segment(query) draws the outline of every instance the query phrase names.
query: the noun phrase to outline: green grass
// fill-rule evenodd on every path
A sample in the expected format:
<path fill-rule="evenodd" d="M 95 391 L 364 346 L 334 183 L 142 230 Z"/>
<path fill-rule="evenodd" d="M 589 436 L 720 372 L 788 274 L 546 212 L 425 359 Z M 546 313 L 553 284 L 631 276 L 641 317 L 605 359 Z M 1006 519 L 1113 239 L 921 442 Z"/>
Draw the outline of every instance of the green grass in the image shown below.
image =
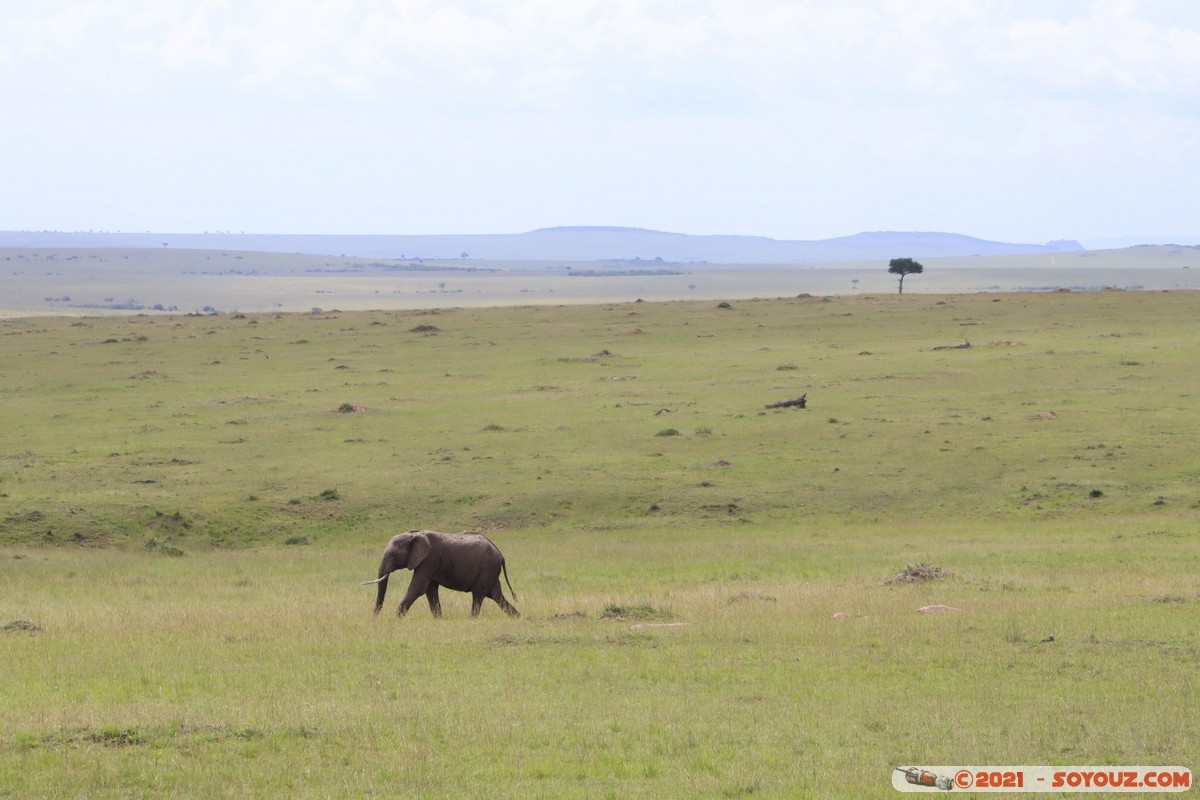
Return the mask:
<path fill-rule="evenodd" d="M 890 770 L 901 764 L 1185 764 L 1200 744 L 1191 713 L 1200 597 L 1197 504 L 1194 297 L 1187 293 L 1077 293 L 735 301 L 728 310 L 707 302 L 307 315 L 0 320 L 0 426 L 0 622 L 31 620 L 0 632 L 0 797 L 468 796 L 477 797 L 891 797 Z M 446 591 L 441 621 L 421 607 L 397 621 L 394 596 L 376 619 L 369 579 L 388 536 L 411 527 L 485 529 L 505 553 L 523 619 L 510 621 L 491 602 L 471 621 L 468 596 Z M 884 584 L 914 564 L 937 565 L 951 574 L 925 583 Z M 808 392 L 808 409 L 765 410 L 764 404 Z M 918 614 L 931 603 L 963 609 L 951 614 Z M 970 350 L 932 350 L 968 339 Z"/>

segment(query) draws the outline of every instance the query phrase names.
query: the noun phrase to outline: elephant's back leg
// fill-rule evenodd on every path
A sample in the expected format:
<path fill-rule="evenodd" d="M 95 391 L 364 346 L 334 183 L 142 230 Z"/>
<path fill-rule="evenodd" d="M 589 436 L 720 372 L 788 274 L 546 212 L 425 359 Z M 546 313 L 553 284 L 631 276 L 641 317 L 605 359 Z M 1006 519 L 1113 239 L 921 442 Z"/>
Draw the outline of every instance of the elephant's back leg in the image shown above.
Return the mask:
<path fill-rule="evenodd" d="M 498 579 L 488 595 L 492 599 L 510 616 L 519 617 L 520 613 L 507 599 L 504 595 Z"/>

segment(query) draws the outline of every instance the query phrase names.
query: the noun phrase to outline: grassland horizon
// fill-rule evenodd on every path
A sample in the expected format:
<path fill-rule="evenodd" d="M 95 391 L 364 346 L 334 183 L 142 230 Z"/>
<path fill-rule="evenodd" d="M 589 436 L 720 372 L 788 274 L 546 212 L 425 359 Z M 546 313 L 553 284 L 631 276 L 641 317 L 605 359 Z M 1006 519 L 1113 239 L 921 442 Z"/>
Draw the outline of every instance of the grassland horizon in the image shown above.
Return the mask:
<path fill-rule="evenodd" d="M 885 261 L 782 264 L 723 265 L 632 260 L 603 262 L 373 259 L 273 253 L 172 249 L 0 249 L 0 257 L 8 271 L 0 316 L 132 314 L 225 313 L 397 310 L 524 305 L 582 305 L 614 302 L 692 300 L 739 300 L 803 295 L 842 296 L 895 293 L 898 286 Z M 1139 290 L 1200 289 L 1200 247 L 1161 245 L 1098 251 L 921 259 L 927 270 L 907 282 L 906 292 L 918 294 L 1120 289 Z"/>

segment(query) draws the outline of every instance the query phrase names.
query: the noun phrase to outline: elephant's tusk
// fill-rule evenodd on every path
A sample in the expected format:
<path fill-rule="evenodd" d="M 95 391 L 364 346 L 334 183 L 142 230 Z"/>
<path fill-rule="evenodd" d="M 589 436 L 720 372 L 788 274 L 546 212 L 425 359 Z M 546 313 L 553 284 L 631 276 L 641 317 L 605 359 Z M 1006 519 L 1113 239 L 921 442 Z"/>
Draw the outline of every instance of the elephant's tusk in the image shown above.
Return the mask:
<path fill-rule="evenodd" d="M 372 580 L 368 580 L 364 581 L 359 585 L 368 585 L 377 584 L 387 579 L 391 574 Z"/>

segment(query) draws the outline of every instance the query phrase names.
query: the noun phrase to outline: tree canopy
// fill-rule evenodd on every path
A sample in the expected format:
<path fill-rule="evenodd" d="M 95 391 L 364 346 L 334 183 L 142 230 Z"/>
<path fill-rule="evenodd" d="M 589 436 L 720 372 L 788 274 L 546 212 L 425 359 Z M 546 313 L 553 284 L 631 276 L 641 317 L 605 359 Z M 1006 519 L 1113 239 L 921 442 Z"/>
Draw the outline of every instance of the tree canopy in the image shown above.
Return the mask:
<path fill-rule="evenodd" d="M 919 274 L 923 272 L 923 265 L 910 258 L 907 257 L 903 258 L 894 258 L 889 263 L 889 273 L 899 275 L 899 293 L 903 294 L 903 286 L 904 278 L 909 274 Z"/>

